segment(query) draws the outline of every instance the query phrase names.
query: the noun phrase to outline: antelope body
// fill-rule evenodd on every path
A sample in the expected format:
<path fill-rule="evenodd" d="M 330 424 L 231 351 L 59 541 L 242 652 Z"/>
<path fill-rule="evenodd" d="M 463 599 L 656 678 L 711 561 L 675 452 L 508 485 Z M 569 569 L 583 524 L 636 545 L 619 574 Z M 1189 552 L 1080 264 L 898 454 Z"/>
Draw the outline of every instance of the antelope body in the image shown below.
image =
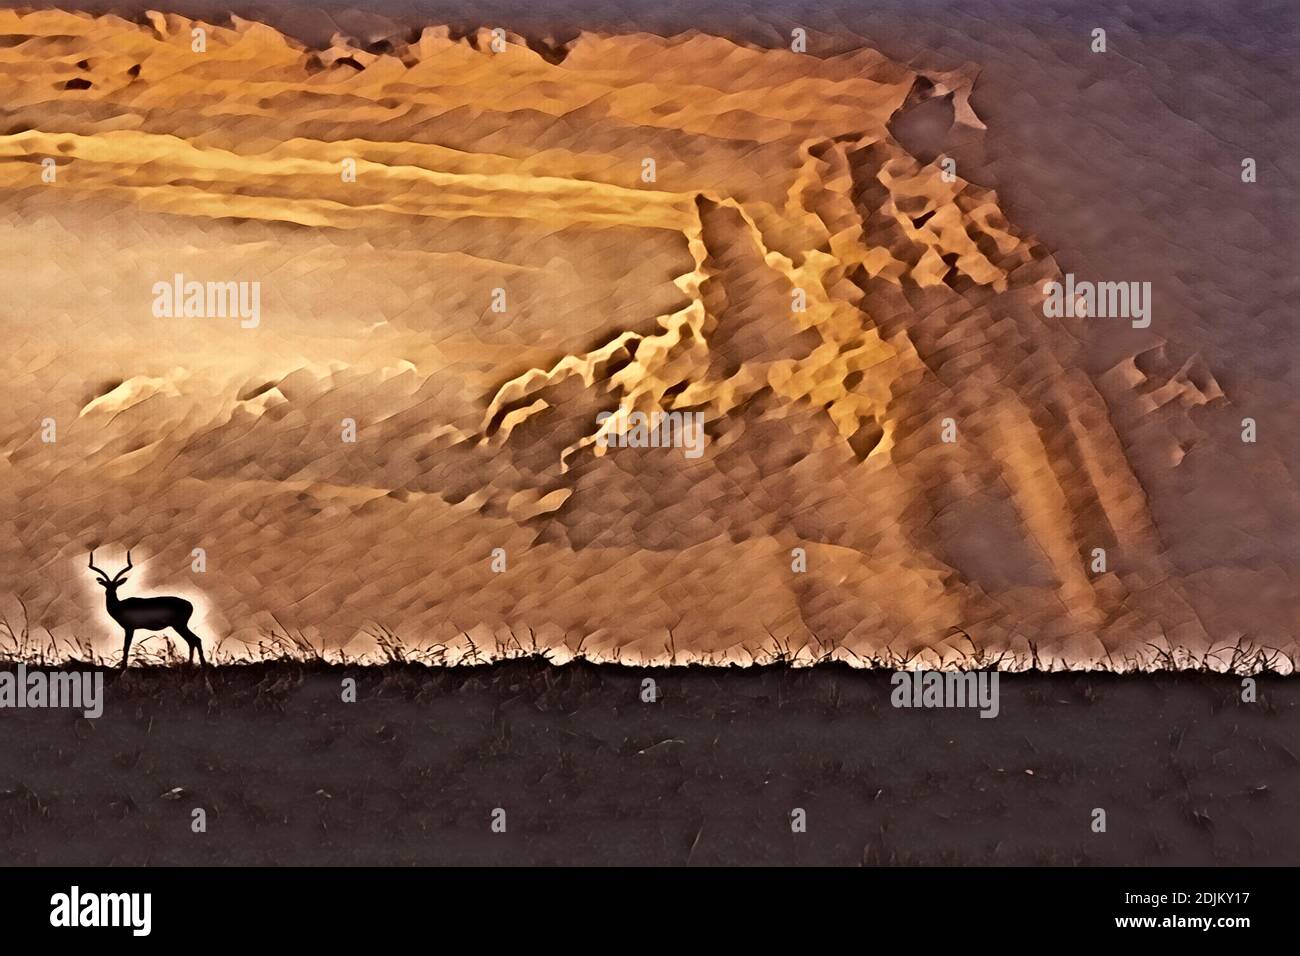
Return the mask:
<path fill-rule="evenodd" d="M 127 566 L 110 579 L 106 573 L 94 566 L 92 550 L 89 567 L 97 576 L 97 583 L 105 588 L 107 612 L 124 630 L 124 644 L 121 668 L 126 669 L 131 644 L 136 630 L 157 631 L 170 627 L 189 644 L 189 663 L 193 662 L 194 654 L 197 649 L 201 666 L 206 663 L 200 638 L 189 629 L 188 623 L 194 609 L 189 601 L 173 596 L 118 598 L 117 588 L 128 580 L 125 576 L 133 567 L 129 550 Z"/>

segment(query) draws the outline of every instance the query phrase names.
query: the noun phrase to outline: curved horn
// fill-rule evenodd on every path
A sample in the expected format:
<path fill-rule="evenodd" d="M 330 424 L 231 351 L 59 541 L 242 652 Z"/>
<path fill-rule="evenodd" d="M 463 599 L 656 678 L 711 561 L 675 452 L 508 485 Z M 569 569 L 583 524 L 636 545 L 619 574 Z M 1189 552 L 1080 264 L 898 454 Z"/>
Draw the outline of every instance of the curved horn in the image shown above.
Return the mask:
<path fill-rule="evenodd" d="M 113 583 L 118 583 L 122 578 L 126 574 L 131 570 L 133 566 L 131 558 L 131 553 L 128 549 L 128 561 L 127 566 L 116 574 L 113 579 Z"/>
<path fill-rule="evenodd" d="M 103 571 L 95 566 L 93 563 L 93 549 L 90 553 L 89 568 L 97 574 L 102 581 L 107 582 L 109 581 L 108 575 Z"/>

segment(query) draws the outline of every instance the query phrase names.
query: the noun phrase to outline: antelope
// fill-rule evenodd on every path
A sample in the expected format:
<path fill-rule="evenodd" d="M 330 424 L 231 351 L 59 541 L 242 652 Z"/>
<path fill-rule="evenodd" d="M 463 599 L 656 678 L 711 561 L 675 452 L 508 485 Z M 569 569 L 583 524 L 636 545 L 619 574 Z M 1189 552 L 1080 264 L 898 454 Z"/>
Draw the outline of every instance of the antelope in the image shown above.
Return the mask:
<path fill-rule="evenodd" d="M 118 598 L 117 588 L 127 580 L 125 576 L 133 567 L 129 549 L 127 566 L 112 578 L 93 564 L 93 549 L 90 553 L 89 568 L 97 574 L 97 583 L 105 589 L 108 614 L 124 629 L 125 637 L 121 668 L 127 667 L 130 646 L 136 630 L 157 631 L 170 627 L 189 644 L 189 663 L 193 663 L 194 653 L 197 648 L 201 667 L 206 663 L 200 638 L 189 629 L 188 622 L 193 612 L 193 605 L 187 600 L 173 596 Z"/>

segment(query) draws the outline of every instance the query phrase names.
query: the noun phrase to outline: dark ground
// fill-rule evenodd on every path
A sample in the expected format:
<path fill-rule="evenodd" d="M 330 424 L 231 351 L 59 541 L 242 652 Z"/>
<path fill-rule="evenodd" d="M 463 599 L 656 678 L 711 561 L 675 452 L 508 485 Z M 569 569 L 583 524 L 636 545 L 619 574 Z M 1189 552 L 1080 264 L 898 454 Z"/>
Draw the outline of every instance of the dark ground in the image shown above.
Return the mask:
<path fill-rule="evenodd" d="M 636 669 L 520 660 L 475 668 L 352 668 L 289 664 L 244 665 L 196 671 L 140 668 L 106 677 L 104 715 L 94 722 L 65 711 L 0 710 L 0 858 L 4 864 L 83 865 L 192 864 L 1295 864 L 1300 862 L 1300 682 L 1260 677 L 1258 703 L 1240 703 L 1240 678 L 1194 673 L 1126 677 L 1108 674 L 1002 675 L 1000 717 L 981 720 L 974 711 L 896 710 L 889 705 L 889 674 L 826 666 L 811 670 Z M 647 675 L 659 682 L 661 700 L 643 704 L 640 684 Z M 789 813 L 796 806 L 807 810 L 807 833 L 791 834 Z M 492 834 L 489 817 L 496 806 L 507 810 L 507 833 Z M 343 677 L 357 677 L 357 703 L 340 701 Z M 194 807 L 207 810 L 207 833 L 190 832 Z M 1094 807 L 1107 810 L 1107 833 L 1090 831 Z"/>

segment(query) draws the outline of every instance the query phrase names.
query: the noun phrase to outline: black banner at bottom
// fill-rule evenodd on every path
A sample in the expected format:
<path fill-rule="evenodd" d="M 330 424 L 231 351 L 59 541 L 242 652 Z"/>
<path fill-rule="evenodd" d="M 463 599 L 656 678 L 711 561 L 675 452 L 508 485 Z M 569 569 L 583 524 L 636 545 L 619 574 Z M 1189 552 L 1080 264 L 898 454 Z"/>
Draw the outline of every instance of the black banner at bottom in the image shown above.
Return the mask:
<path fill-rule="evenodd" d="M 1193 935 L 1229 944 L 1259 930 L 1277 932 L 1292 921 L 1285 907 L 1294 873 L 1283 869 L 1036 869 L 1032 868 L 890 869 L 343 869 L 67 869 L 0 869 L 0 906 L 7 940 L 78 935 L 81 941 L 157 941 L 221 945 L 274 941 L 330 946 L 402 935 L 472 931 L 487 934 L 495 946 L 513 936 L 532 944 L 570 920 L 569 932 L 593 942 L 636 937 L 661 944 L 708 935 L 712 928 L 731 946 L 747 938 L 772 945 L 782 931 L 861 922 L 923 931 L 925 943 L 1019 930 L 1051 932 L 1068 939 L 1133 938 L 1184 940 Z"/>

